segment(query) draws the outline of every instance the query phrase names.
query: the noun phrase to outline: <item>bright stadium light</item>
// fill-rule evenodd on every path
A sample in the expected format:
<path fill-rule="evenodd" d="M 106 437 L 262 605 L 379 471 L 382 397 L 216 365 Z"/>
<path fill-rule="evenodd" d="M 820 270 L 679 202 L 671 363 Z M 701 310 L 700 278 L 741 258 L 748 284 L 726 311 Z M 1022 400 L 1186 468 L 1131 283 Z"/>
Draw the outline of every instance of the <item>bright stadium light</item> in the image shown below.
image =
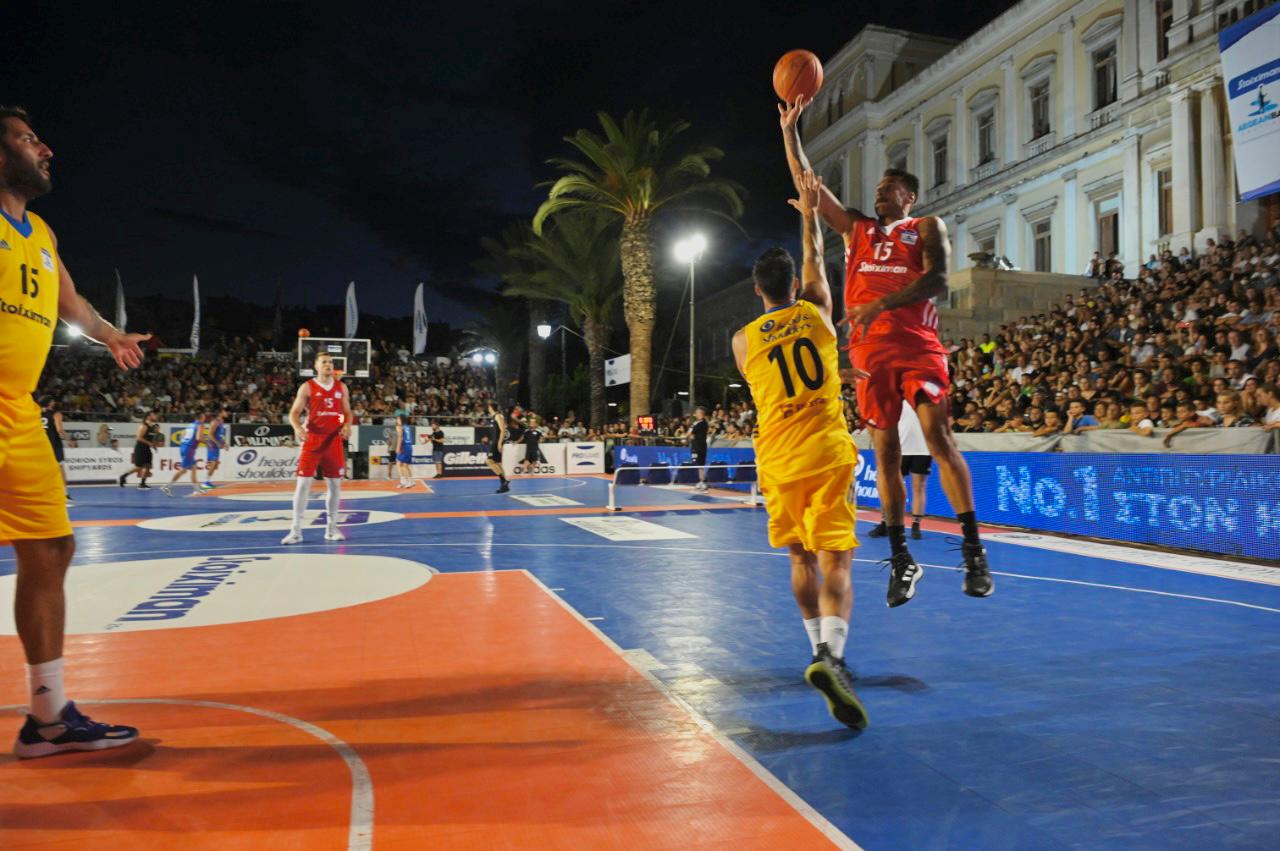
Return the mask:
<path fill-rule="evenodd" d="M 682 396 L 687 396 L 689 395 L 688 391 L 677 391 L 677 395 Z"/>
<path fill-rule="evenodd" d="M 483 355 L 478 352 L 472 355 L 472 359 L 473 363 L 478 365 L 483 362 Z"/>
<path fill-rule="evenodd" d="M 550 324 L 539 324 L 536 329 L 539 337 L 544 340 L 548 339 L 554 330 Z"/>
<path fill-rule="evenodd" d="M 707 247 L 707 240 L 702 234 L 696 233 L 677 241 L 674 246 L 674 253 L 677 261 L 684 264 L 695 263 Z"/>
<path fill-rule="evenodd" d="M 735 389 L 741 388 L 741 383 L 733 382 L 728 384 L 728 387 Z"/>
<path fill-rule="evenodd" d="M 496 355 L 491 352 L 484 355 L 484 363 L 491 365 L 496 363 Z"/>

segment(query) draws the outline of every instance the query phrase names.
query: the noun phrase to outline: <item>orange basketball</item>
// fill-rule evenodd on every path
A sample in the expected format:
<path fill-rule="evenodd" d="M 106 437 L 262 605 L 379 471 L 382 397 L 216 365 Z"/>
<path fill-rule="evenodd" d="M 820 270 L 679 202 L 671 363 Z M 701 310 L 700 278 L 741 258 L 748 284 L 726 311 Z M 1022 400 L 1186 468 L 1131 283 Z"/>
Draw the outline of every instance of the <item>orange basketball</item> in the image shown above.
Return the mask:
<path fill-rule="evenodd" d="M 310 336 L 310 331 L 305 328 L 300 328 L 298 331 L 298 336 L 304 338 Z"/>
<path fill-rule="evenodd" d="M 790 105 L 802 94 L 810 102 L 822 86 L 823 78 L 823 69 L 818 57 L 810 51 L 799 49 L 788 52 L 779 59 L 773 71 L 773 87 L 778 97 Z"/>

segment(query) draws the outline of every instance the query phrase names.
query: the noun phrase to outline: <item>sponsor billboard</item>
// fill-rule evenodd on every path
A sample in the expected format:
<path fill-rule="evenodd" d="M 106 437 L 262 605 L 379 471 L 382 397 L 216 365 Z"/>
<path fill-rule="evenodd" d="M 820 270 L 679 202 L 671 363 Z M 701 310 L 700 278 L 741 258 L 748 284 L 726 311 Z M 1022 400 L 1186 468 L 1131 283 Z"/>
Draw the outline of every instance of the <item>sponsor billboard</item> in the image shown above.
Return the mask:
<path fill-rule="evenodd" d="M 532 461 L 526 461 L 527 447 L 522 443 L 503 445 L 503 467 L 507 476 L 553 475 L 563 475 L 565 471 L 565 445 L 556 443 L 538 445 L 538 456 Z"/>
<path fill-rule="evenodd" d="M 268 446 L 260 448 L 247 448 L 233 447 L 221 453 L 221 463 L 215 474 L 215 480 L 221 482 L 279 481 L 295 479 L 299 450 L 295 447 L 278 447 Z"/>
<path fill-rule="evenodd" d="M 1237 184 L 1242 202 L 1280 192 L 1280 160 L 1275 155 L 1280 136 L 1280 6 L 1270 6 L 1219 32 L 1219 42 L 1233 152 L 1235 157 Z"/>
<path fill-rule="evenodd" d="M 74 441 L 79 448 L 90 448 L 99 446 L 98 435 L 103 425 L 107 425 L 111 438 L 118 441 L 120 447 L 131 449 L 134 443 L 139 422 L 109 422 L 111 423 L 63 420 L 63 428 L 69 441 Z"/>
<path fill-rule="evenodd" d="M 282 447 L 294 443 L 294 434 L 292 426 L 287 424 L 231 424 L 228 430 L 228 444 L 230 448 L 249 447 Z"/>
<path fill-rule="evenodd" d="M 604 443 L 575 443 L 563 444 L 566 453 L 565 470 L 566 474 L 601 474 L 605 472 L 605 466 Z"/>
<path fill-rule="evenodd" d="M 489 447 L 482 445 L 467 445 L 463 446 L 450 446 L 446 448 L 443 459 L 444 471 L 444 476 L 463 476 L 494 475 L 485 462 L 489 455 Z"/>
<path fill-rule="evenodd" d="M 89 448 L 66 448 L 64 452 L 64 468 L 68 482 L 79 483 L 110 481 L 133 469 L 131 458 L 131 449 Z"/>

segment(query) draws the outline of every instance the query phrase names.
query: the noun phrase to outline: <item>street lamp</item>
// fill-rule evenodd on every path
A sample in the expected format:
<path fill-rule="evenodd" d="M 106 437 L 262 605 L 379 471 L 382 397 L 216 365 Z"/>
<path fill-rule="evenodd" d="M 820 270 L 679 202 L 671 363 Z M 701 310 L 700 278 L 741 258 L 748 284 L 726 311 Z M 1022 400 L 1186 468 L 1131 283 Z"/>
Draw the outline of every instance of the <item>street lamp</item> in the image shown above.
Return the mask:
<path fill-rule="evenodd" d="M 728 407 L 727 402 L 727 397 L 728 389 L 740 389 L 743 385 L 739 382 L 730 382 L 726 384 L 725 389 L 722 395 L 722 408 L 727 412 Z"/>
<path fill-rule="evenodd" d="M 689 387 L 688 394 L 691 411 L 694 405 L 695 361 L 695 267 L 707 246 L 707 240 L 701 233 L 695 233 L 676 242 L 674 246 L 675 256 L 678 262 L 687 263 L 689 267 L 689 288 L 690 292 L 689 311 L 690 315 L 689 348 Z"/>
<path fill-rule="evenodd" d="M 554 327 L 549 324 L 539 324 L 536 329 L 538 334 L 541 339 L 546 340 L 557 331 L 560 331 L 561 341 L 561 368 L 562 385 L 567 379 L 567 345 L 566 332 L 575 334 L 575 336 L 582 336 L 561 324 Z"/>

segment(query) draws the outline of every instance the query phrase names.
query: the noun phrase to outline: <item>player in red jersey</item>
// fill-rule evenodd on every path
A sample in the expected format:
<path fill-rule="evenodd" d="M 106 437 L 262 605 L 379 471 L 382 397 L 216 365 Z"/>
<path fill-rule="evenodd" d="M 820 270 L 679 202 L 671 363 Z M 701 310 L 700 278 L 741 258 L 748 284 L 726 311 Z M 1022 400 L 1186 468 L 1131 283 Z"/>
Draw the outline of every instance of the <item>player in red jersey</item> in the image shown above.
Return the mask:
<path fill-rule="evenodd" d="M 281 544 L 293 544 L 302 542 L 302 528 L 311 482 L 318 470 L 325 479 L 327 528 L 324 537 L 326 541 L 346 540 L 338 525 L 341 480 L 345 471 L 344 443 L 349 436 L 353 418 L 349 395 L 343 382 L 335 376 L 333 360 L 329 353 L 320 352 L 314 362 L 316 377 L 307 381 L 299 388 L 289 415 L 297 442 L 301 445 L 293 505 L 292 528 Z M 300 415 L 306 410 L 305 428 Z"/>
<path fill-rule="evenodd" d="M 879 492 L 892 550 L 887 605 L 897 606 L 910 601 L 923 571 L 907 549 L 903 519 L 905 499 L 897 425 L 904 402 L 915 407 L 930 453 L 939 465 L 942 486 L 963 528 L 964 593 L 977 597 L 989 596 L 994 588 L 977 524 L 969 469 L 951 434 L 947 353 L 937 337 L 938 315 L 932 299 L 947 293 L 947 273 L 950 250 L 944 223 L 938 217 L 910 217 L 910 212 L 918 197 L 918 178 L 900 169 L 887 169 L 876 188 L 874 219 L 844 205 L 823 185 L 818 212 L 826 223 L 842 235 L 846 250 L 845 321 L 850 327 L 850 359 L 857 382 L 858 412 L 870 426 L 876 454 Z M 802 99 L 778 109 L 788 163 L 797 188 L 802 174 L 811 168 L 801 146 L 797 121 L 807 103 Z"/>

